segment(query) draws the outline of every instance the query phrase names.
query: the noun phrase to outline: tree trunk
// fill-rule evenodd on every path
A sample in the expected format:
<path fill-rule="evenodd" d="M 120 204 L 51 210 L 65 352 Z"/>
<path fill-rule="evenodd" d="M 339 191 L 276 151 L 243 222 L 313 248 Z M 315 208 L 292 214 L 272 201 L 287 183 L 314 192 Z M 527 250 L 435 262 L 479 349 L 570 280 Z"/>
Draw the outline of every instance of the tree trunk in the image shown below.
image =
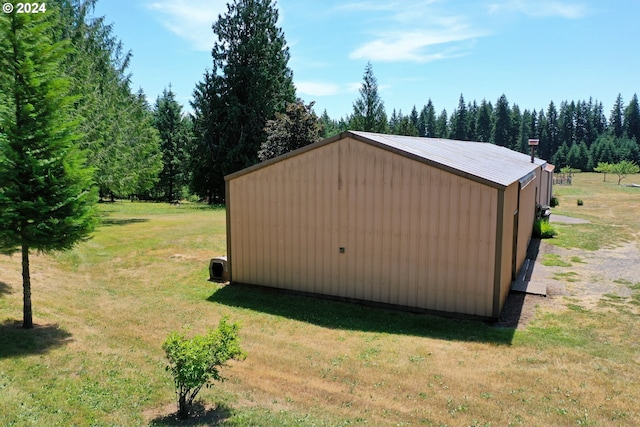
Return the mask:
<path fill-rule="evenodd" d="M 23 242 L 22 247 L 22 265 L 23 287 L 23 328 L 28 329 L 34 328 L 33 327 L 31 296 L 31 284 L 30 279 L 29 256 L 29 248 L 27 244 Z"/>
<path fill-rule="evenodd" d="M 177 414 L 179 419 L 187 419 L 189 416 L 189 408 L 186 401 L 186 393 L 180 393 L 179 395 L 178 406 L 178 412 Z"/>

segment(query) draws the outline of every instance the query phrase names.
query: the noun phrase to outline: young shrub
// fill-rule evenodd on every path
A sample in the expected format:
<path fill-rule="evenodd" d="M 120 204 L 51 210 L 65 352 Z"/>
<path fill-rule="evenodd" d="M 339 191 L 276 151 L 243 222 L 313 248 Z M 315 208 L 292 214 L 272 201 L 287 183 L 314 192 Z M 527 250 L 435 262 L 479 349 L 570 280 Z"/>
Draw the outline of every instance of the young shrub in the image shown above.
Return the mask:
<path fill-rule="evenodd" d="M 582 199 L 578 199 L 577 201 L 577 205 L 579 206 L 583 206 L 584 203 Z"/>
<path fill-rule="evenodd" d="M 188 418 L 194 400 L 203 386 L 211 387 L 210 380 L 225 381 L 218 370 L 230 359 L 242 359 L 246 356 L 244 351 L 240 348 L 238 333 L 239 327 L 237 323 L 228 323 L 227 318 L 223 318 L 216 329 L 210 329 L 206 335 L 195 336 L 189 340 L 183 334 L 175 331 L 170 334 L 162 346 L 170 363 L 166 368 L 173 375 L 178 401 L 178 418 L 183 419 Z"/>
<path fill-rule="evenodd" d="M 550 203 L 550 207 L 555 207 L 559 206 L 559 199 L 555 196 L 551 198 Z"/>

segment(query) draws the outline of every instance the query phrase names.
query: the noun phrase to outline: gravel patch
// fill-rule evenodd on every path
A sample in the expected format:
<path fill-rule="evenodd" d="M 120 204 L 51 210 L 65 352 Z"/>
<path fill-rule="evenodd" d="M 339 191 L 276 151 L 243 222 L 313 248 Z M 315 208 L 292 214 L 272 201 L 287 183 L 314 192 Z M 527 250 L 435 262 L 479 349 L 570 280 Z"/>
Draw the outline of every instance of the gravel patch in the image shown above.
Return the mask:
<path fill-rule="evenodd" d="M 591 251 L 561 248 L 542 241 L 539 248 L 539 252 L 532 271 L 531 280 L 547 285 L 547 297 L 512 292 L 508 298 L 496 326 L 502 327 L 525 328 L 528 322 L 534 318 L 538 307 L 546 310 L 563 309 L 569 302 L 580 305 L 587 309 L 596 308 L 599 301 L 606 295 L 614 295 L 626 298 L 633 294 L 629 286 L 640 282 L 640 248 L 637 242 L 628 242 L 618 247 Z M 545 254 L 554 254 L 571 265 L 566 267 L 558 266 L 546 266 L 541 263 Z"/>

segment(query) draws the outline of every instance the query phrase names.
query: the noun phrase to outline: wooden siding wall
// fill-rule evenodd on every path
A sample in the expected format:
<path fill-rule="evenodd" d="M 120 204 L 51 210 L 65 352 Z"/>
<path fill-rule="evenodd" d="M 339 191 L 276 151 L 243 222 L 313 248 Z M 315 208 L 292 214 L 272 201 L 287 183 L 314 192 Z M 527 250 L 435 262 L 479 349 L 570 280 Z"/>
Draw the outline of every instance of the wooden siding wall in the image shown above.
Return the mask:
<path fill-rule="evenodd" d="M 229 180 L 230 238 L 230 260 L 232 281 L 433 310 L 491 317 L 493 313 L 494 285 L 494 263 L 498 190 L 370 145 L 350 139 L 342 139 Z"/>

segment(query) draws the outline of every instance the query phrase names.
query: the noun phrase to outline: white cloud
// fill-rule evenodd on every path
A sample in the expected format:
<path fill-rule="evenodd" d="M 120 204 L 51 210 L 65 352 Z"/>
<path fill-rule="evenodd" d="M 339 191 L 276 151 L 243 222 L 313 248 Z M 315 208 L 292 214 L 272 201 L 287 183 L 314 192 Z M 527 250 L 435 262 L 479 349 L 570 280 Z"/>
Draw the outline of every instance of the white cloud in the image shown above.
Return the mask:
<path fill-rule="evenodd" d="M 297 82 L 295 83 L 297 91 L 300 93 L 313 96 L 328 96 L 335 95 L 340 93 L 340 86 L 332 83 L 325 83 L 304 81 L 302 82 Z"/>
<path fill-rule="evenodd" d="M 482 32 L 458 25 L 454 25 L 448 28 L 444 27 L 434 30 L 419 30 L 402 32 L 400 31 L 381 34 L 374 40 L 364 44 L 353 51 L 349 55 L 351 59 L 362 59 L 384 61 L 430 62 L 463 55 L 460 43 L 483 35 Z"/>
<path fill-rule="evenodd" d="M 210 51 L 216 39 L 212 29 L 213 22 L 217 21 L 219 15 L 226 13 L 226 0 L 157 0 L 146 4 L 148 9 L 157 13 L 162 24 L 169 30 L 178 36 L 188 41 L 195 50 Z"/>
<path fill-rule="evenodd" d="M 531 17 L 560 17 L 568 19 L 578 19 L 584 17 L 588 12 L 587 7 L 583 4 L 574 2 L 547 0 L 511 0 L 501 3 L 494 3 L 489 6 L 490 13 L 516 12 L 524 14 Z"/>
<path fill-rule="evenodd" d="M 429 62 L 462 55 L 466 45 L 462 42 L 485 35 L 486 32 L 479 30 L 476 25 L 472 25 L 468 16 L 460 15 L 460 8 L 456 3 L 432 0 L 404 0 L 379 3 L 368 2 L 350 3 L 343 7 L 342 11 L 364 11 L 371 12 L 367 21 L 360 31 L 368 39 L 350 52 L 349 57 L 353 59 L 363 59 L 379 61 Z M 464 12 L 471 13 L 471 9 Z"/>

